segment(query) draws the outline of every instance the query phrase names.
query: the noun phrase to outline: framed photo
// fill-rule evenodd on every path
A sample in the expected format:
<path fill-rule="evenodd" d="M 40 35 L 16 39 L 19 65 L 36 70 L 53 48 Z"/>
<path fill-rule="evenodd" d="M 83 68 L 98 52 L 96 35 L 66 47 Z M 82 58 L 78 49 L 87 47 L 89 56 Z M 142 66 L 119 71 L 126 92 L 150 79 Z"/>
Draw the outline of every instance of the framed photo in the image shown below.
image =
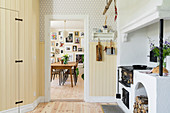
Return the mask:
<path fill-rule="evenodd" d="M 73 34 L 74 33 L 70 32 L 68 37 L 66 37 L 66 43 L 73 43 Z"/>
<path fill-rule="evenodd" d="M 78 64 L 83 64 L 84 58 L 84 54 L 76 54 L 76 62 L 80 63 Z"/>
<path fill-rule="evenodd" d="M 84 32 L 80 32 L 80 37 L 84 37 Z"/>
<path fill-rule="evenodd" d="M 77 51 L 77 45 L 73 45 L 73 49 L 72 47 L 74 53 L 75 52 Z"/>
<path fill-rule="evenodd" d="M 75 37 L 78 36 L 79 36 L 79 31 L 75 31 L 74 33 Z"/>
<path fill-rule="evenodd" d="M 55 63 L 55 58 L 51 58 L 51 64 Z"/>
<path fill-rule="evenodd" d="M 83 52 L 83 48 L 78 48 L 78 52 Z"/>
<path fill-rule="evenodd" d="M 70 46 L 65 46 L 65 51 L 72 51 L 72 47 Z"/>
<path fill-rule="evenodd" d="M 69 62 L 73 62 L 73 53 L 69 53 L 68 56 L 69 54 L 69 59 L 68 60 Z"/>
<path fill-rule="evenodd" d="M 63 41 L 63 36 L 59 36 L 59 40 L 62 41 Z"/>
<path fill-rule="evenodd" d="M 60 49 L 55 49 L 55 54 L 60 54 Z"/>
<path fill-rule="evenodd" d="M 59 30 L 58 35 L 61 35 L 62 33 L 62 31 L 60 31 Z"/>
<path fill-rule="evenodd" d="M 55 48 L 53 47 L 51 47 L 51 52 L 55 52 Z"/>
<path fill-rule="evenodd" d="M 75 37 L 75 44 L 80 44 L 80 39 L 82 38 L 78 37 Z"/>
<path fill-rule="evenodd" d="M 55 42 L 55 46 L 58 47 L 59 45 L 59 43 L 57 42 Z"/>
<path fill-rule="evenodd" d="M 63 48 L 62 50 L 61 48 L 60 53 L 63 54 L 64 52 Z"/>
<path fill-rule="evenodd" d="M 51 40 L 57 40 L 57 33 L 53 32 L 51 34 Z"/>
<path fill-rule="evenodd" d="M 55 41 L 51 41 L 51 46 L 54 47 L 55 45 Z"/>
<path fill-rule="evenodd" d="M 60 42 L 60 47 L 64 47 L 64 42 Z"/>

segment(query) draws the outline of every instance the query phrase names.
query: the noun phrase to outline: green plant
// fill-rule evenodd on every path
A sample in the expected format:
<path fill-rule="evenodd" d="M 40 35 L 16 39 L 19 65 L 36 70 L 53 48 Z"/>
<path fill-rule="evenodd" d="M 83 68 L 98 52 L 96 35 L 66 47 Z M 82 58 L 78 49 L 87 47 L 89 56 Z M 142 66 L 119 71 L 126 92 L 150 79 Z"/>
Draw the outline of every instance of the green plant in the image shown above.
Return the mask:
<path fill-rule="evenodd" d="M 78 78 L 79 72 L 79 68 L 76 68 L 76 75 Z"/>
<path fill-rule="evenodd" d="M 165 68 L 166 66 L 166 62 L 165 64 L 164 60 L 166 57 L 166 56 L 170 55 L 170 43 L 167 41 L 165 41 L 163 45 L 163 62 Z M 152 42 L 150 46 L 152 52 L 153 51 L 154 52 L 154 56 L 158 58 L 159 61 L 160 52 L 159 49 L 161 49 L 157 46 L 155 46 Z"/>
<path fill-rule="evenodd" d="M 64 63 L 65 64 L 69 63 L 68 62 L 69 55 L 67 54 L 66 54 L 62 56 Z"/>

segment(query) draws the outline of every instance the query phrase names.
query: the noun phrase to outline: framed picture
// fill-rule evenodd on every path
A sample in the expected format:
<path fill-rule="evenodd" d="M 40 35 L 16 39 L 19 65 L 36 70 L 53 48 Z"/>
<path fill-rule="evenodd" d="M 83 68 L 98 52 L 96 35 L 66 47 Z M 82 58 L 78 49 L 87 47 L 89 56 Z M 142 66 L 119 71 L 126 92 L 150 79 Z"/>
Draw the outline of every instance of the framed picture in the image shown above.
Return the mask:
<path fill-rule="evenodd" d="M 60 49 L 55 49 L 55 54 L 60 54 Z"/>
<path fill-rule="evenodd" d="M 51 64 L 54 63 L 55 63 L 55 58 L 51 58 Z"/>
<path fill-rule="evenodd" d="M 59 36 L 59 40 L 62 41 L 63 41 L 63 36 Z"/>
<path fill-rule="evenodd" d="M 80 32 L 80 37 L 84 37 L 84 32 Z"/>
<path fill-rule="evenodd" d="M 73 62 L 73 53 L 69 53 L 68 56 L 69 54 L 69 59 L 68 60 L 69 62 Z"/>
<path fill-rule="evenodd" d="M 75 44 L 80 44 L 80 37 L 75 37 Z"/>
<path fill-rule="evenodd" d="M 57 42 L 55 42 L 55 46 L 58 47 L 59 45 L 59 43 Z"/>
<path fill-rule="evenodd" d="M 72 51 L 72 47 L 70 46 L 65 46 L 65 51 Z"/>
<path fill-rule="evenodd" d="M 75 52 L 77 51 L 77 45 L 73 45 L 73 49 L 72 47 L 74 53 Z"/>
<path fill-rule="evenodd" d="M 54 47 L 55 45 L 55 41 L 51 41 L 51 46 Z"/>
<path fill-rule="evenodd" d="M 84 54 L 76 54 L 76 62 L 80 63 L 78 64 L 83 64 L 84 60 Z"/>
<path fill-rule="evenodd" d="M 62 31 L 60 31 L 59 30 L 58 35 L 61 35 Z"/>
<path fill-rule="evenodd" d="M 75 36 L 79 36 L 79 31 L 75 31 L 74 34 Z"/>
<path fill-rule="evenodd" d="M 64 42 L 69 43 L 73 43 L 73 34 L 74 33 L 70 32 L 68 37 L 66 37 L 66 41 Z"/>
<path fill-rule="evenodd" d="M 55 48 L 53 47 L 51 47 L 51 52 L 55 52 Z"/>
<path fill-rule="evenodd" d="M 63 54 L 64 52 L 63 48 L 62 50 L 61 48 L 60 53 Z"/>
<path fill-rule="evenodd" d="M 83 48 L 78 48 L 78 52 L 83 52 Z"/>
<path fill-rule="evenodd" d="M 60 47 L 64 47 L 64 42 L 60 42 Z"/>
<path fill-rule="evenodd" d="M 53 32 L 51 34 L 51 40 L 57 40 L 57 33 Z"/>

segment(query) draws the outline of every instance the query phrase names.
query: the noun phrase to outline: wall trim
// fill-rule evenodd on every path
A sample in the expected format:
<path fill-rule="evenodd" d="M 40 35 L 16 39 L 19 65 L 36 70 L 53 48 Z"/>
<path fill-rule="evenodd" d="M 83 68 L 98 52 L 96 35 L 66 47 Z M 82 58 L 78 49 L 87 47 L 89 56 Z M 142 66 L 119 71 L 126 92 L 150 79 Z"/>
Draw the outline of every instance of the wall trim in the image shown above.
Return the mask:
<path fill-rule="evenodd" d="M 115 97 L 111 96 L 89 96 L 86 101 L 90 102 L 101 103 L 117 103 L 117 101 Z"/>
<path fill-rule="evenodd" d="M 84 82 L 84 100 L 86 101 L 89 96 L 89 90 L 90 92 L 89 83 L 90 83 L 89 80 L 89 65 L 90 67 L 89 62 L 89 58 L 90 60 L 89 55 L 89 16 L 87 15 L 45 15 L 45 102 L 49 102 L 51 98 L 50 95 L 50 73 L 51 69 L 49 68 L 51 68 L 50 59 L 51 58 L 50 55 L 50 46 L 51 44 L 49 36 L 50 38 L 50 21 L 53 20 L 63 19 L 64 20 L 70 19 L 73 20 L 73 19 L 78 20 L 84 20 L 84 35 L 85 33 L 84 38 L 85 39 L 84 42 L 85 43 L 84 50 L 84 71 L 85 69 L 84 73 L 85 77 Z"/>
<path fill-rule="evenodd" d="M 44 98 L 45 97 L 41 96 L 39 97 L 31 104 L 24 105 L 20 107 L 20 112 L 23 113 L 24 113 L 34 110 L 36 106 L 40 103 L 44 102 Z M 16 107 L 14 108 L 2 111 L 0 111 L 2 113 L 18 113 L 18 107 Z"/>

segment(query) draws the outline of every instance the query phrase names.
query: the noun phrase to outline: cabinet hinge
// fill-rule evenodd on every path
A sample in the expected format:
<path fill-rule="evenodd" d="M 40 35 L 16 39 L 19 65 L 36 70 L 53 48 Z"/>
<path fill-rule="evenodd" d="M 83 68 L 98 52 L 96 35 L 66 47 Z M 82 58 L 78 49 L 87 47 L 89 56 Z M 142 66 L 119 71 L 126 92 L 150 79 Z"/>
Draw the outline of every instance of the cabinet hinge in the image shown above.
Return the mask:
<path fill-rule="evenodd" d="M 15 102 L 15 104 L 20 104 L 24 102 L 22 101 L 17 101 L 19 102 Z"/>
<path fill-rule="evenodd" d="M 23 21 L 23 19 L 15 18 L 16 21 Z"/>
<path fill-rule="evenodd" d="M 15 60 L 15 63 L 22 63 L 24 61 L 22 60 Z"/>

